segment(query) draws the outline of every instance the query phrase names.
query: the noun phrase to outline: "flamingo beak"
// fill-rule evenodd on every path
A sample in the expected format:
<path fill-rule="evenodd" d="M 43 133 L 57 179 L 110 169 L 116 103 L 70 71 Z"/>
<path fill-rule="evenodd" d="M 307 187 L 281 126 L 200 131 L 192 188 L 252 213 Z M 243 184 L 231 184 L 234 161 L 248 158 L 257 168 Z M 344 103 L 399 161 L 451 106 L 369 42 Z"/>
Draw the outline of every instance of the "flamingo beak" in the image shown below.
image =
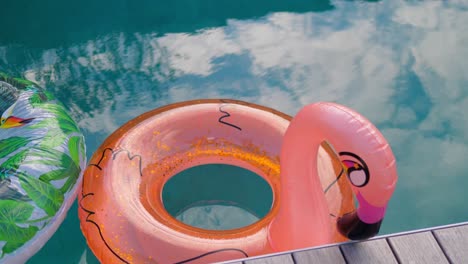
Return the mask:
<path fill-rule="evenodd" d="M 33 118 L 31 118 L 25 119 L 13 116 L 10 116 L 4 119 L 2 118 L 0 126 L 1 129 L 5 129 L 19 127 L 23 126 L 29 123 L 35 119 Z"/>
<path fill-rule="evenodd" d="M 377 207 L 370 204 L 366 201 L 362 195 L 358 193 L 356 197 L 359 203 L 359 208 L 355 211 L 349 214 L 347 214 L 338 219 L 337 226 L 338 224 L 338 230 L 345 236 L 352 240 L 358 240 L 367 239 L 374 236 L 378 233 L 386 211 L 386 206 L 382 207 Z"/>
<path fill-rule="evenodd" d="M 370 238 L 378 234 L 383 219 L 375 223 L 366 223 L 360 219 L 357 212 L 354 212 L 349 214 L 345 215 L 339 219 L 337 223 L 339 232 L 343 235 L 351 240 L 362 240 Z"/>

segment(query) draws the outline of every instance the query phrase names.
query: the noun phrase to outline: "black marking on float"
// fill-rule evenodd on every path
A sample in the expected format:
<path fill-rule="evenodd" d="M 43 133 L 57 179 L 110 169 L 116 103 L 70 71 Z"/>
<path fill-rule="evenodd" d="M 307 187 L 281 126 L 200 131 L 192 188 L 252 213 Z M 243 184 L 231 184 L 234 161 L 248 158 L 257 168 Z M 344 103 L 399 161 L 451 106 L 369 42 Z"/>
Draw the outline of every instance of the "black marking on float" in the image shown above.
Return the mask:
<path fill-rule="evenodd" d="M 82 201 L 87 198 L 95 195 L 93 192 L 85 193 L 84 192 L 85 181 L 86 177 L 83 177 L 82 184 L 82 189 L 81 198 L 79 201 L 79 205 L 80 209 L 87 213 L 85 221 L 92 224 L 96 227 L 103 242 L 110 252 L 120 260 L 124 263 L 131 264 L 130 263 L 113 250 L 107 242 L 104 236 L 100 227 L 94 220 L 90 219 L 96 212 L 86 208 L 83 206 Z M 135 158 L 139 158 L 139 172 L 142 177 L 142 159 L 140 155 L 131 155 L 129 151 L 125 149 L 120 149 L 115 151 L 111 148 L 106 148 L 102 153 L 102 155 L 99 160 L 96 164 L 89 164 L 89 166 L 95 167 L 99 170 L 102 171 L 101 163 L 103 160 L 106 153 L 110 151 L 112 155 L 112 159 L 114 160 L 118 154 L 123 152 L 127 153 L 129 160 L 133 160 Z"/>

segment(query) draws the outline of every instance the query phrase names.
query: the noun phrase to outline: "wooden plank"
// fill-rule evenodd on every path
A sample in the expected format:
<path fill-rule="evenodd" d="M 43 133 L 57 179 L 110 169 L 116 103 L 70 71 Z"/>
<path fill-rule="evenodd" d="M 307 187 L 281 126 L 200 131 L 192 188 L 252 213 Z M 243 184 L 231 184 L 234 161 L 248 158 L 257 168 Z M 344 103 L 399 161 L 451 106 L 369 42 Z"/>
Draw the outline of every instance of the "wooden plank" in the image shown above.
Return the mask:
<path fill-rule="evenodd" d="M 449 263 L 442 250 L 439 246 L 435 238 L 430 231 L 418 233 L 399 236 L 393 237 L 388 238 L 390 244 L 401 263 L 412 263 L 416 264 L 421 263 L 421 264 L 430 263 L 439 263 L 437 264 Z"/>
<path fill-rule="evenodd" d="M 263 257 L 258 256 L 250 259 L 235 260 L 237 264 L 241 261 L 245 264 L 277 264 L 282 263 L 291 264 L 296 263 L 300 264 L 305 263 L 343 263 L 343 259 L 347 263 L 410 263 L 414 264 L 421 263 L 468 263 L 468 222 L 445 226 L 430 228 L 395 234 L 390 234 L 366 241 L 349 243 L 342 244 L 338 246 L 313 248 L 309 250 L 304 250 L 280 253 L 279 255 L 271 255 Z M 341 248 L 342 258 L 336 254 Z M 226 264 L 234 262 L 222 262 Z"/>
<path fill-rule="evenodd" d="M 292 255 L 288 254 L 284 254 L 282 255 L 278 255 L 270 257 L 263 258 L 250 260 L 246 260 L 245 263 L 246 264 L 294 264 L 294 262 L 292 258 Z"/>
<path fill-rule="evenodd" d="M 437 239 L 439 243 L 446 255 L 452 263 L 468 263 L 468 225 L 464 225 L 466 226 L 461 226 L 436 230 L 433 231 L 433 233 Z"/>
<path fill-rule="evenodd" d="M 346 264 L 342 254 L 339 248 L 335 246 L 336 247 L 329 247 L 312 250 L 302 251 L 292 253 L 296 264 L 307 264 L 311 263 L 330 264 Z"/>
<path fill-rule="evenodd" d="M 394 264 L 398 263 L 390 247 L 385 239 L 377 239 L 379 240 L 374 240 L 355 243 L 341 245 L 340 247 L 343 252 L 345 259 L 349 263 L 363 263 Z"/>

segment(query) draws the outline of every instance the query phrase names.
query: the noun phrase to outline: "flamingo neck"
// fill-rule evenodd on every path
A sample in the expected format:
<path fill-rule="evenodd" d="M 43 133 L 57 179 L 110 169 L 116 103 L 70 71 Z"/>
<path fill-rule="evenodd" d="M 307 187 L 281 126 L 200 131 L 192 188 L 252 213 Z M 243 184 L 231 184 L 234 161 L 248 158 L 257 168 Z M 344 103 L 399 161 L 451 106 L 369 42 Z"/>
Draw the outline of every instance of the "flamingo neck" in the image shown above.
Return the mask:
<path fill-rule="evenodd" d="M 328 206 L 317 171 L 317 164 L 318 152 L 321 142 L 326 139 L 325 131 L 333 136 L 335 128 L 327 120 L 327 115 L 321 115 L 319 109 L 307 106 L 297 114 L 290 124 L 284 138 L 281 154 L 281 178 L 280 209 L 277 216 L 270 226 L 269 240 L 272 247 L 275 251 L 281 251 L 321 245 L 333 242 L 333 235 Z"/>

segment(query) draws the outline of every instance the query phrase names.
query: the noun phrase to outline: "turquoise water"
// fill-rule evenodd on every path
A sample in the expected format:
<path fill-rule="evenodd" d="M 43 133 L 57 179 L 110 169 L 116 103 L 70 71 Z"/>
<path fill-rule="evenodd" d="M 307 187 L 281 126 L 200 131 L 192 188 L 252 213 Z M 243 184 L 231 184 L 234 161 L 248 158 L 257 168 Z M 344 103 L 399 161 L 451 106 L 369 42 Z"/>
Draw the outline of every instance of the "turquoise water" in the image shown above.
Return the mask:
<path fill-rule="evenodd" d="M 464 221 L 468 220 L 466 201 L 468 140 L 468 3 L 464 1 L 289 1 L 206 1 L 186 0 L 182 1 L 118 0 L 109 1 L 5 0 L 0 11 L 0 70 L 23 76 L 48 88 L 68 107 L 87 138 L 88 158 L 109 134 L 128 120 L 148 110 L 170 103 L 197 98 L 228 97 L 262 104 L 293 115 L 305 104 L 321 100 L 334 101 L 354 108 L 374 122 L 391 143 L 398 162 L 400 179 L 381 230 L 384 234 Z M 63 225 L 49 242 L 29 263 L 97 263 L 80 232 L 76 202 Z"/>
<path fill-rule="evenodd" d="M 235 166 L 220 164 L 211 164 L 193 167 L 183 171 L 170 179 L 164 186 L 162 193 L 162 200 L 166 210 L 180 221 L 193 226 L 213 230 L 225 230 L 243 227 L 253 223 L 266 216 L 270 209 L 273 203 L 273 193 L 269 184 L 258 175 L 248 170 Z M 241 195 L 238 194 L 241 189 Z"/>

